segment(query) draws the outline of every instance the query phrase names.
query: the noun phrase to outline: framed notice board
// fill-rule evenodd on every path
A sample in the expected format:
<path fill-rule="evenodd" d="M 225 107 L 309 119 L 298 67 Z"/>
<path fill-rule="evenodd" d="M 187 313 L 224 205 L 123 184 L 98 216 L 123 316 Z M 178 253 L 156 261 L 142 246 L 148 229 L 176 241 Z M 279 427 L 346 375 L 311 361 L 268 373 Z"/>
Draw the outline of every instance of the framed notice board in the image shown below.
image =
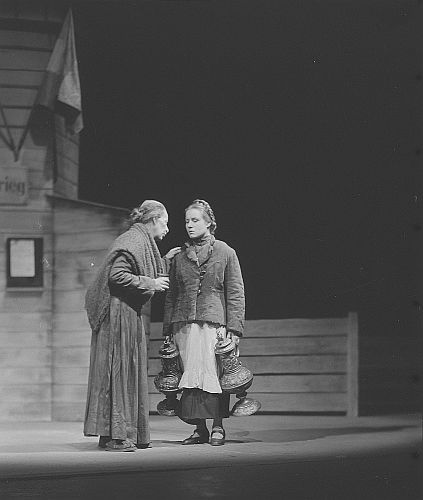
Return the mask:
<path fill-rule="evenodd" d="M 43 268 L 42 264 L 43 258 L 43 238 L 23 238 L 7 238 L 7 288 L 22 287 L 43 287 Z"/>

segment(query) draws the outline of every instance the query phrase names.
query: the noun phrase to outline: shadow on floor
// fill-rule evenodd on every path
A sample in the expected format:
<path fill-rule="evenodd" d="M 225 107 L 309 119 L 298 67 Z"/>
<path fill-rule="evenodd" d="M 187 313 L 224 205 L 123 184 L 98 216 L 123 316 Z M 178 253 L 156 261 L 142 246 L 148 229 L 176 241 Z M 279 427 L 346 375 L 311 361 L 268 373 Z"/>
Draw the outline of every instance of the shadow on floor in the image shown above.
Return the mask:
<path fill-rule="evenodd" d="M 346 436 L 354 434 L 366 434 L 386 432 L 398 432 L 414 426 L 376 426 L 374 427 L 350 427 L 342 428 L 296 429 L 277 429 L 253 431 L 239 431 L 231 432 L 226 441 L 227 444 L 233 445 L 262 442 L 265 443 L 274 443 L 301 442 L 325 438 L 331 436 Z M 86 442 L 69 443 L 61 441 L 59 434 L 57 443 L 25 443 L 25 446 L 8 445 L 0 446 L 0 453 L 22 454 L 45 452 L 86 452 L 105 451 L 97 447 L 98 437 L 87 438 Z M 152 440 L 152 447 L 177 447 L 181 446 L 181 440 Z"/>
<path fill-rule="evenodd" d="M 232 435 L 243 440 L 238 442 L 269 442 L 278 443 L 298 441 L 306 441 L 324 438 L 331 436 L 346 436 L 354 434 L 362 434 L 386 432 L 396 432 L 404 430 L 408 428 L 413 428 L 413 426 L 377 426 L 373 427 L 353 427 L 337 428 L 301 429 L 268 430 L 252 431 L 244 431 L 234 432 Z"/>

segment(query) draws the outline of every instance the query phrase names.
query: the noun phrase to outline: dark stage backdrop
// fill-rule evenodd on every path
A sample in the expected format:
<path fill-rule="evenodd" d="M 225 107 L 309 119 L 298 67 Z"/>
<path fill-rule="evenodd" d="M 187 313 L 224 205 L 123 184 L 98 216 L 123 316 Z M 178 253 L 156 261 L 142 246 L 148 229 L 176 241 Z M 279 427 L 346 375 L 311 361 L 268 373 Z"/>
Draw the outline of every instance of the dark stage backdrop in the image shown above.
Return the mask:
<path fill-rule="evenodd" d="M 163 201 L 170 212 L 170 233 L 161 246 L 163 251 L 185 240 L 183 208 L 195 197 L 205 198 L 214 207 L 218 224 L 217 236 L 236 248 L 242 265 L 247 295 L 248 319 L 302 316 L 336 316 L 357 309 L 362 327 L 379 334 L 410 332 L 417 312 L 417 240 L 420 230 L 417 212 L 421 197 L 420 177 L 422 57 L 420 39 L 421 20 L 418 1 L 279 1 L 224 1 L 73 2 L 83 95 L 85 127 L 81 137 L 80 198 L 130 208 L 149 197 Z M 161 299 L 153 306 L 153 319 L 161 320 Z"/>

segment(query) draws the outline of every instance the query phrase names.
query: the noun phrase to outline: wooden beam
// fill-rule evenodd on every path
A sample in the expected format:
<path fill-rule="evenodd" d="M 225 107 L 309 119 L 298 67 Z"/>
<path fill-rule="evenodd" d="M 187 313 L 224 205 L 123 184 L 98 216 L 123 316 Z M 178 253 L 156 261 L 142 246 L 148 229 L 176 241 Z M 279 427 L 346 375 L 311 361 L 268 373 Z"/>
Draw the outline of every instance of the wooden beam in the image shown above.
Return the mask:
<path fill-rule="evenodd" d="M 357 313 L 351 311 L 348 316 L 348 332 L 347 365 L 347 396 L 348 402 L 347 411 L 347 415 L 354 417 L 358 416 L 358 320 Z"/>

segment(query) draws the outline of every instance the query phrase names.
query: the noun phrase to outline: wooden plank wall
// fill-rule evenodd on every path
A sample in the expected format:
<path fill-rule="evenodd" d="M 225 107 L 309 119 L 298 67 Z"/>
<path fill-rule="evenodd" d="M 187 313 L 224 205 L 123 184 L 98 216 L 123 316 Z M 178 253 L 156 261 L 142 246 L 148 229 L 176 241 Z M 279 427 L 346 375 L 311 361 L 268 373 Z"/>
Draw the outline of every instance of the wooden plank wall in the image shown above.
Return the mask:
<path fill-rule="evenodd" d="M 54 182 L 54 190 L 55 194 L 72 199 L 78 199 L 79 152 L 79 135 L 71 135 L 66 129 L 63 117 L 55 115 L 55 149 Z"/>
<path fill-rule="evenodd" d="M 48 33 L 38 33 L 5 29 L 0 29 L 0 96 L 6 120 L 15 144 L 19 143 L 30 116 L 31 111 L 53 46 L 54 39 Z M 29 202 L 32 208 L 43 209 L 49 208 L 44 195 L 50 193 L 53 187 L 51 145 L 51 129 L 40 127 L 35 135 L 30 132 L 27 136 L 19 157 L 18 165 L 28 168 L 29 194 Z M 4 164 L 12 165 L 14 160 L 11 151 L 1 137 L 9 137 L 3 118 L 0 118 L 0 161 Z"/>
<path fill-rule="evenodd" d="M 295 413 L 310 412 L 340 412 L 355 416 L 358 410 L 357 405 L 358 388 L 357 383 L 358 356 L 357 349 L 357 317 L 353 312 L 346 318 L 319 319 L 250 320 L 246 322 L 245 336 L 240 343 L 241 362 L 254 373 L 254 382 L 248 393 L 262 403 L 261 412 Z M 152 412 L 163 397 L 154 387 L 153 378 L 161 369 L 158 351 L 161 342 L 161 323 L 151 323 L 149 378 Z M 233 403 L 236 398 L 232 395 Z"/>
<path fill-rule="evenodd" d="M 5 290 L 5 256 L 3 250 L 0 254 L 0 358 L 0 420 L 4 421 L 19 420 L 51 420 L 51 352 L 50 348 L 51 336 L 51 288 L 52 274 L 51 269 L 45 269 L 44 276 L 45 288 L 35 291 Z M 51 254 L 51 239 L 44 236 L 44 243 L 47 247 L 47 252 Z M 3 243 L 2 250 L 6 247 Z"/>
<path fill-rule="evenodd" d="M 249 394 L 262 402 L 261 413 L 324 413 L 333 412 L 357 415 L 357 354 L 348 350 L 356 346 L 357 336 L 356 315 L 350 314 L 347 318 L 318 319 L 252 320 L 246 322 L 246 335 L 241 344 L 242 353 L 241 360 L 256 375 Z M 55 325 L 53 339 L 54 378 L 53 393 L 53 419 L 65 421 L 82 420 L 84 416 L 88 374 L 90 335 L 83 304 L 85 289 L 92 274 L 87 267 L 96 253 L 100 257 L 103 252 L 87 248 L 83 250 L 76 244 L 67 250 L 69 241 L 64 230 L 62 242 L 58 247 L 58 262 L 66 262 L 59 278 L 55 290 Z M 155 413 L 157 402 L 164 398 L 154 387 L 153 378 L 161 369 L 158 351 L 161 341 L 161 323 L 151 323 L 148 329 L 150 333 L 149 378 L 151 413 Z M 59 208 L 58 215 L 63 224 L 69 214 Z"/>
<path fill-rule="evenodd" d="M 51 420 L 51 347 L 52 325 L 52 270 L 53 266 L 52 219 L 51 207 L 45 195 L 52 192 L 51 130 L 39 128 L 35 135 L 29 133 L 24 144 L 17 165 L 28 169 L 29 193 L 27 205 L 21 206 L 0 205 L 0 420 Z M 63 6 L 58 9 L 52 6 L 48 14 L 41 2 L 0 2 L 0 97 L 11 133 L 17 144 L 26 124 L 52 48 L 55 36 L 44 31 L 45 24 L 36 24 L 47 15 L 50 28 L 55 26 L 59 28 L 63 18 Z M 6 289 L 6 238 L 11 237 L 44 237 L 44 287 L 36 290 Z M 4 120 L 0 118 L 0 164 L 10 166 L 14 164 L 13 154 L 1 136 L 7 137 Z"/>
<path fill-rule="evenodd" d="M 116 236 L 122 232 L 123 222 L 127 215 L 127 210 L 54 197 L 54 242 L 55 258 L 53 290 L 54 325 L 52 345 L 53 369 L 52 420 L 67 421 L 82 420 L 84 416 L 88 374 L 91 334 L 84 306 L 84 300 L 86 289 L 102 261 L 105 251 Z"/>

